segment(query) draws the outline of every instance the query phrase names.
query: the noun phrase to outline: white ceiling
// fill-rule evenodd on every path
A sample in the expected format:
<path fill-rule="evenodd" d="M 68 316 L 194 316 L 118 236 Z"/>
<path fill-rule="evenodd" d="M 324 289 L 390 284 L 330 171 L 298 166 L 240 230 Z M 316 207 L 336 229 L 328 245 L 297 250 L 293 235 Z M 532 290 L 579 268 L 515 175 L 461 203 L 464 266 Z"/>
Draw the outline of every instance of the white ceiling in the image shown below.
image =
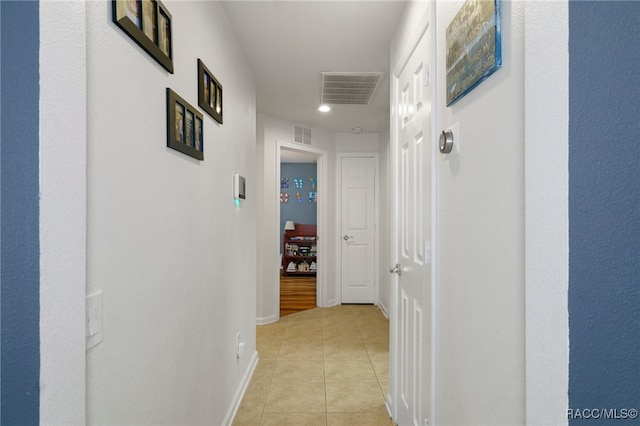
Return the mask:
<path fill-rule="evenodd" d="M 365 133 L 382 131 L 389 119 L 389 50 L 390 40 L 404 6 L 405 1 L 354 1 L 301 1 L 224 1 L 224 8 L 254 74 L 256 83 L 257 111 L 290 120 L 307 127 L 317 126 L 337 132 L 351 132 L 354 127 L 361 127 Z M 317 109 L 320 103 L 321 87 L 321 72 L 379 72 L 386 72 L 384 80 L 369 106 L 335 105 L 330 113 L 320 113 Z"/>

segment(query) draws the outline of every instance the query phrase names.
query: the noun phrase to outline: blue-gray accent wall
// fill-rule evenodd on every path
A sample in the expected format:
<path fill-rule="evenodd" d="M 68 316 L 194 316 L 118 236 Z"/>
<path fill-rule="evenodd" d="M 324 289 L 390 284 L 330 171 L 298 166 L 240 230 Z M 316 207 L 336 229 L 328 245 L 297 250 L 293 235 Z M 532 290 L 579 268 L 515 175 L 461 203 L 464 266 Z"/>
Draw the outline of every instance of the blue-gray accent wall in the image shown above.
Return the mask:
<path fill-rule="evenodd" d="M 626 410 L 640 410 L 640 30 L 640 1 L 569 1 L 569 312 L 570 342 L 569 386 L 570 424 L 639 424 L 640 420 L 631 418 Z M 605 413 L 593 410 L 618 410 Z"/>
<path fill-rule="evenodd" d="M 39 387 L 40 359 L 39 336 L 39 292 L 40 280 L 39 257 L 39 1 L 0 1 L 0 123 L 0 238 L 1 400 L 1 425 L 37 425 L 39 421 Z"/>
<path fill-rule="evenodd" d="M 286 203 L 281 203 L 280 220 L 280 228 L 281 244 L 284 233 L 284 228 L 285 222 L 290 220 L 302 224 L 317 224 L 317 204 L 309 201 L 309 193 L 318 191 L 312 187 L 311 178 L 317 178 L 317 164 L 313 163 L 281 163 L 281 178 L 288 178 L 288 188 L 281 188 L 280 191 L 285 192 L 289 195 L 289 201 Z M 294 179 L 303 179 L 303 188 L 295 188 Z M 299 192 L 301 195 L 301 202 L 295 202 L 295 194 Z"/>

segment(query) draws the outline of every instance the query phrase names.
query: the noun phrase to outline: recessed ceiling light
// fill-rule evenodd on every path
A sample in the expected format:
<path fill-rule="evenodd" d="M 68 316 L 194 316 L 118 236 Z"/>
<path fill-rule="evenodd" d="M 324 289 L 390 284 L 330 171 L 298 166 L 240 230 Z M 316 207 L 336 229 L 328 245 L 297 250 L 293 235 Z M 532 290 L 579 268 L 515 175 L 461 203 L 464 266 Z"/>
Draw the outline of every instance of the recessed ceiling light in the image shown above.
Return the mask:
<path fill-rule="evenodd" d="M 325 104 L 323 104 L 317 109 L 321 112 L 327 112 L 331 111 L 331 107 Z"/>

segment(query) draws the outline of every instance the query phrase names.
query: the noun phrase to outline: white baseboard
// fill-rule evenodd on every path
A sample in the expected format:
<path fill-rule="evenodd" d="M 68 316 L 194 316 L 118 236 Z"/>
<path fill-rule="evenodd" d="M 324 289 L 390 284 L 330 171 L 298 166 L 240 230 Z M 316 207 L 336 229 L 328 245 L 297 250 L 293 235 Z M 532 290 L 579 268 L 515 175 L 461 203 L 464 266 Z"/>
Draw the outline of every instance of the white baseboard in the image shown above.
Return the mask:
<path fill-rule="evenodd" d="M 386 308 L 382 303 L 378 302 L 376 305 L 380 310 L 387 320 L 389 317 L 388 312 Z"/>
<path fill-rule="evenodd" d="M 386 395 L 385 402 L 385 407 L 388 415 L 391 420 L 393 421 L 392 408 L 391 396 L 389 393 Z"/>
<path fill-rule="evenodd" d="M 236 392 L 222 424 L 224 426 L 231 426 L 239 408 L 245 393 L 248 387 L 259 360 L 257 351 L 255 351 L 252 356 L 247 369 Z"/>
<path fill-rule="evenodd" d="M 326 307 L 331 307 L 336 306 L 340 304 L 337 299 L 330 299 L 332 300 L 328 300 L 327 303 Z"/>
<path fill-rule="evenodd" d="M 278 314 L 274 314 L 266 317 L 256 318 L 256 325 L 264 325 L 276 322 L 280 319 Z"/>

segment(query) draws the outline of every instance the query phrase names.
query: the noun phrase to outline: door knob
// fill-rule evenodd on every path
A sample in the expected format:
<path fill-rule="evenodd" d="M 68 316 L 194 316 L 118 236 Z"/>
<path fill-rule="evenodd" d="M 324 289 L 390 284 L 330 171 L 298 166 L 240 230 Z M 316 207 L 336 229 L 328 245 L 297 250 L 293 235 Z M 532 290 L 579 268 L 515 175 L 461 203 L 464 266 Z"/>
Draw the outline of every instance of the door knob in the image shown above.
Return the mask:
<path fill-rule="evenodd" d="M 343 238 L 343 240 L 348 241 L 350 239 L 355 238 L 352 236 L 344 235 Z"/>
<path fill-rule="evenodd" d="M 454 139 L 452 131 L 447 129 L 441 132 L 439 139 L 439 148 L 441 152 L 447 154 L 451 152 L 453 147 Z"/>
<path fill-rule="evenodd" d="M 395 273 L 399 275 L 397 276 L 401 276 L 402 274 L 402 265 L 398 263 L 395 266 L 390 268 L 389 271 L 391 273 Z"/>

